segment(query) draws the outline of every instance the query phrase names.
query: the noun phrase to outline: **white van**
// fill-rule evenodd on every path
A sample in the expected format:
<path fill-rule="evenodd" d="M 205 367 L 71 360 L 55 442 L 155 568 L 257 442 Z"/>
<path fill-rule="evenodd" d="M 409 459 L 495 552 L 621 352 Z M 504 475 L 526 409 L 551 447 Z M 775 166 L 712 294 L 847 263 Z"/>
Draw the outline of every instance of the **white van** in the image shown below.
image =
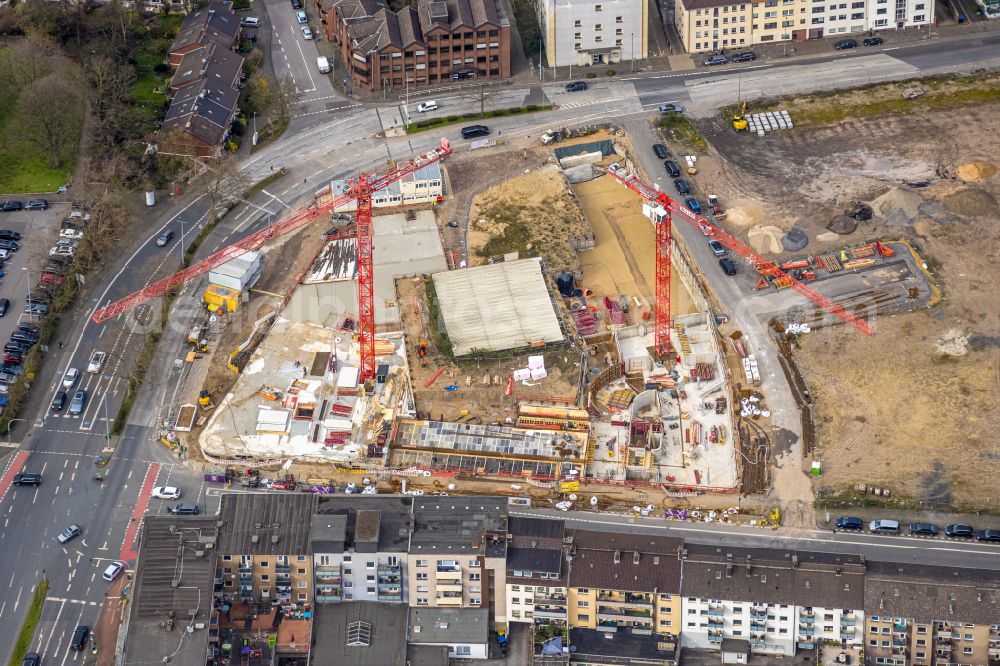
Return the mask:
<path fill-rule="evenodd" d="M 422 102 L 417 106 L 417 111 L 420 113 L 436 110 L 439 108 L 437 102 L 433 100 Z"/>
<path fill-rule="evenodd" d="M 258 28 L 260 25 L 260 19 L 256 17 L 245 17 L 241 19 L 241 26 L 245 27 Z"/>
<path fill-rule="evenodd" d="M 321 56 L 316 59 L 318 68 L 320 73 L 325 74 L 331 72 L 331 67 L 328 58 Z"/>
<path fill-rule="evenodd" d="M 878 519 L 869 523 L 869 532 L 881 534 L 899 534 L 900 528 L 898 521 L 890 519 Z"/>

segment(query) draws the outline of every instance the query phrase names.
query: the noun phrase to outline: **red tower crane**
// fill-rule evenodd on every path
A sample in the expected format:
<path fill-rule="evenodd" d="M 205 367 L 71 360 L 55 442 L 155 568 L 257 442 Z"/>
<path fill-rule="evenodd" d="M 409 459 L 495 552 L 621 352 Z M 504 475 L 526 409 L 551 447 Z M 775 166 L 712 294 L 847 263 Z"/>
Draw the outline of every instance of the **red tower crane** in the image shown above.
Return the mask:
<path fill-rule="evenodd" d="M 92 320 L 99 324 L 165 294 L 189 281 L 207 273 L 216 267 L 247 252 L 258 249 L 273 239 L 297 231 L 317 219 L 352 201 L 356 202 L 356 219 L 360 332 L 360 379 L 362 383 L 375 375 L 373 270 L 372 263 L 372 195 L 404 177 L 451 155 L 452 149 L 448 140 L 443 137 L 439 146 L 426 154 L 404 163 L 396 165 L 394 169 L 383 175 L 360 174 L 349 182 L 342 193 L 331 192 L 331 200 L 321 205 L 314 202 L 297 209 L 289 216 L 211 255 L 187 268 L 151 284 L 141 290 L 95 311 Z"/>
<path fill-rule="evenodd" d="M 663 355 L 669 350 L 670 314 L 670 248 L 672 219 L 681 219 L 749 261 L 761 275 L 779 276 L 788 281 L 792 288 L 823 309 L 870 336 L 875 332 L 871 324 L 847 311 L 829 299 L 783 271 L 776 265 L 755 254 L 751 248 L 685 207 L 650 183 L 613 165 L 606 171 L 653 206 L 663 208 L 663 213 L 658 213 L 655 208 L 647 212 L 654 222 L 656 230 L 655 347 L 658 354 Z"/>

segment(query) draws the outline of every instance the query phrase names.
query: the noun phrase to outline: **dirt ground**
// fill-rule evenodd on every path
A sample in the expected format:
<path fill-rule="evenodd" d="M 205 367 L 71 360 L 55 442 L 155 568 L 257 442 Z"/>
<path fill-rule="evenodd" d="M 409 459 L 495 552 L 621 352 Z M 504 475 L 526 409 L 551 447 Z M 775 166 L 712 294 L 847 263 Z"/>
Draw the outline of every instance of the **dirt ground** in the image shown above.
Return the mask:
<path fill-rule="evenodd" d="M 449 362 L 435 349 L 427 321 L 429 310 L 423 278 L 400 278 L 395 283 L 400 307 L 402 326 L 407 342 L 412 386 L 418 414 L 426 418 L 457 420 L 465 409 L 471 417 L 478 417 L 485 423 L 516 417 L 516 401 L 527 397 L 576 399 L 581 368 L 579 354 L 568 346 L 552 347 L 534 352 L 544 356 L 548 377 L 532 384 L 513 383 L 511 395 L 506 395 L 508 375 L 516 369 L 527 367 L 527 354 L 512 356 L 498 353 L 494 359 L 473 361 Z M 422 364 L 415 351 L 416 344 L 421 338 L 429 342 L 429 352 Z M 444 371 L 428 389 L 424 385 L 443 366 Z M 448 385 L 458 385 L 457 391 L 444 390 Z M 489 374 L 489 384 L 484 386 L 483 379 Z"/>
<path fill-rule="evenodd" d="M 823 487 L 843 491 L 860 482 L 888 487 L 898 495 L 933 504 L 1000 509 L 995 480 L 1000 472 L 1000 445 L 991 428 L 1000 421 L 1000 304 L 992 287 L 1000 245 L 998 160 L 1000 135 L 982 130 L 995 122 L 1000 106 L 987 104 L 918 114 L 856 119 L 814 129 L 770 133 L 763 138 L 733 132 L 719 122 L 703 127 L 715 152 L 699 162 L 698 181 L 710 182 L 730 211 L 725 226 L 769 256 L 806 256 L 874 237 L 911 239 L 924 255 L 945 296 L 932 310 L 879 319 L 874 339 L 845 328 L 829 329 L 803 338 L 797 356 L 816 404 L 818 456 L 824 463 Z M 871 221 L 844 220 L 843 211 L 854 201 L 866 202 L 875 210 Z M 794 227 L 804 232 L 809 243 L 799 252 L 788 252 L 784 234 Z"/>

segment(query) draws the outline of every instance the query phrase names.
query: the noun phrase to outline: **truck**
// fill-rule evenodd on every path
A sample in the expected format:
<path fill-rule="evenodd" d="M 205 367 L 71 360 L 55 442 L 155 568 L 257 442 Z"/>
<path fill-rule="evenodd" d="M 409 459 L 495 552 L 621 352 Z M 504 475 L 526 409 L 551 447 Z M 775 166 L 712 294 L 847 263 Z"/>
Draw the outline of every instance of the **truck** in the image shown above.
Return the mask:
<path fill-rule="evenodd" d="M 331 71 L 331 67 L 328 58 L 322 56 L 318 56 L 316 60 L 318 69 L 320 73 L 325 74 L 329 73 Z"/>
<path fill-rule="evenodd" d="M 563 132 L 556 130 L 549 129 L 541 135 L 541 142 L 546 145 L 560 141 L 563 137 Z"/>

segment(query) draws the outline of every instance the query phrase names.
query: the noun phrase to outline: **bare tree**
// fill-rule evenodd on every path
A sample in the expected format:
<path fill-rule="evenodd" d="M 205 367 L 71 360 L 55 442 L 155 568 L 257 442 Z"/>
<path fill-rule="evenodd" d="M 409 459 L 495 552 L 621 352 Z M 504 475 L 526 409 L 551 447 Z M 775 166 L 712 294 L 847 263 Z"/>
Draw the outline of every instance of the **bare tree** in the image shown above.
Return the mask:
<path fill-rule="evenodd" d="M 207 223 L 211 225 L 226 211 L 242 199 L 250 183 L 245 173 L 240 170 L 238 160 L 235 154 L 224 152 L 219 159 L 204 163 L 205 168 L 204 181 L 205 192 L 210 204 Z"/>
<path fill-rule="evenodd" d="M 22 92 L 19 102 L 22 108 L 21 134 L 46 154 L 52 167 L 59 167 L 72 157 L 71 153 L 76 149 L 81 124 L 83 120 L 83 103 L 76 86 L 69 76 L 61 72 L 56 72 L 38 80 Z"/>
<path fill-rule="evenodd" d="M 302 95 L 296 88 L 294 82 L 289 75 L 285 75 L 278 83 L 274 91 L 273 98 L 274 103 L 279 119 L 283 122 L 288 120 L 298 107 L 300 103 Z"/>
<path fill-rule="evenodd" d="M 30 37 L 27 39 L 14 41 L 9 47 L 8 57 L 4 59 L 4 71 L 0 72 L 0 76 L 9 79 L 18 90 L 24 90 L 57 68 L 57 49 L 47 38 L 39 37 Z"/>
<path fill-rule="evenodd" d="M 123 66 L 110 57 L 101 54 L 88 60 L 84 66 L 84 72 L 91 85 L 91 103 L 106 107 L 111 104 L 122 100 L 126 97 L 130 90 L 135 77 L 133 68 Z"/>
<path fill-rule="evenodd" d="M 246 87 L 246 101 L 250 111 L 256 112 L 260 113 L 268 107 L 271 101 L 272 96 L 270 83 L 266 76 L 260 75 L 256 75 L 250 79 Z"/>
<path fill-rule="evenodd" d="M 499 98 L 499 89 L 485 82 L 481 82 L 472 86 L 463 97 L 473 103 L 479 106 L 481 115 L 485 114 L 485 106 L 494 102 Z"/>

